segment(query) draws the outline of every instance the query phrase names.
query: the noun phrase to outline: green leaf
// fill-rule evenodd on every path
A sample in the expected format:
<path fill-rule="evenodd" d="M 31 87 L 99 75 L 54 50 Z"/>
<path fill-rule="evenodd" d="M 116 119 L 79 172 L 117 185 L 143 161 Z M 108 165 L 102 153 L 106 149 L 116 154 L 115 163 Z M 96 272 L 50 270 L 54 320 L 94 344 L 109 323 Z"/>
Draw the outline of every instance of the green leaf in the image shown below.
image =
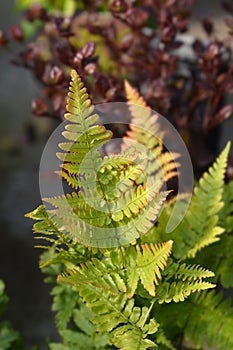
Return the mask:
<path fill-rule="evenodd" d="M 156 285 L 158 285 L 161 278 L 161 270 L 164 270 L 168 258 L 171 253 L 173 241 L 169 241 L 162 244 L 155 245 L 151 243 L 150 245 L 146 244 L 140 246 L 136 245 L 135 247 L 129 247 L 127 254 L 128 274 L 128 297 L 131 298 L 135 292 L 137 285 L 140 279 L 144 287 L 149 293 L 150 295 L 155 296 Z"/>
<path fill-rule="evenodd" d="M 57 327 L 60 332 L 65 329 L 72 316 L 76 306 L 79 299 L 77 293 L 68 285 L 62 284 L 58 284 L 60 285 L 55 286 L 50 294 L 54 296 L 54 298 L 52 308 L 52 310 L 57 312 L 56 317 L 56 323 Z"/>
<path fill-rule="evenodd" d="M 194 190 L 194 194 L 191 201 L 190 207 L 185 218 L 172 234 L 172 238 L 175 242 L 174 249 L 174 253 L 177 258 L 194 258 L 199 251 L 203 249 L 203 248 L 220 240 L 220 236 L 225 232 L 223 227 L 219 226 L 220 218 L 220 212 L 224 206 L 223 197 L 224 179 L 227 163 L 227 159 L 230 147 L 230 143 L 228 143 L 224 150 L 213 165 L 202 177 Z"/>
<path fill-rule="evenodd" d="M 113 333 L 112 339 L 111 339 L 113 344 L 118 348 L 121 350 L 140 350 L 153 349 L 157 349 L 158 347 L 153 341 L 144 338 L 143 334 L 139 329 L 131 327 L 123 326 L 120 327 L 116 329 Z"/>

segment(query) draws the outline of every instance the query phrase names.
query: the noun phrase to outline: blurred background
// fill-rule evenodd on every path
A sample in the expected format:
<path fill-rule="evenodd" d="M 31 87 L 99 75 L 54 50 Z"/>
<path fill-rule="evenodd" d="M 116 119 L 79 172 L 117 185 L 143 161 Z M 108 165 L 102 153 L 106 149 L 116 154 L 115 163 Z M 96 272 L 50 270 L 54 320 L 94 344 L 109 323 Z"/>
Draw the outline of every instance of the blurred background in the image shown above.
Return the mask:
<path fill-rule="evenodd" d="M 32 231 L 32 222 L 24 218 L 24 214 L 35 208 L 41 203 L 38 180 L 38 173 L 40 158 L 45 144 L 50 134 L 57 124 L 54 120 L 47 118 L 37 118 L 31 114 L 31 100 L 39 95 L 39 86 L 30 73 L 24 69 L 11 64 L 11 60 L 19 50 L 19 46 L 16 42 L 11 48 L 0 48 L 0 191 L 1 195 L 0 206 L 0 277 L 5 281 L 10 301 L 5 317 L 10 319 L 13 325 L 24 337 L 28 346 L 38 344 L 40 349 L 46 349 L 45 340 L 48 336 L 52 341 L 57 339 L 57 333 L 55 329 L 53 316 L 51 310 L 50 286 L 43 282 L 44 277 L 38 267 L 39 251 L 35 249 Z M 216 22 L 216 27 L 219 37 L 226 35 L 227 28 L 223 22 L 225 15 L 220 6 L 220 1 L 216 0 L 206 1 L 196 0 L 194 7 L 189 34 L 197 36 L 201 39 L 205 37 L 199 21 L 204 16 L 211 16 Z M 5 31 L 13 24 L 20 22 L 20 15 L 14 10 L 15 2 L 11 0 L 1 0 L 0 23 L 0 28 Z M 218 149 L 221 149 L 228 139 L 233 139 L 232 134 L 233 126 L 231 117 L 221 128 L 221 136 L 218 141 Z"/>
<path fill-rule="evenodd" d="M 56 340 L 56 334 L 53 317 L 51 310 L 50 286 L 43 282 L 44 277 L 38 269 L 39 250 L 35 249 L 32 231 L 32 221 L 24 218 L 24 214 L 32 210 L 41 203 L 39 190 L 38 175 L 40 158 L 47 139 L 52 130 L 51 119 L 37 119 L 31 115 L 31 100 L 38 95 L 38 86 L 31 75 L 25 69 L 14 66 L 10 61 L 19 48 L 16 43 L 13 52 L 0 48 L 0 191 L 1 195 L 0 208 L 0 276 L 5 282 L 10 301 L 4 317 L 12 321 L 13 326 L 25 337 L 28 347 L 37 344 L 40 349 L 44 349 L 46 336 Z M 20 21 L 19 15 L 14 9 L 16 3 L 12 0 L 1 0 L 0 27 L 6 31 L 11 25 Z"/>

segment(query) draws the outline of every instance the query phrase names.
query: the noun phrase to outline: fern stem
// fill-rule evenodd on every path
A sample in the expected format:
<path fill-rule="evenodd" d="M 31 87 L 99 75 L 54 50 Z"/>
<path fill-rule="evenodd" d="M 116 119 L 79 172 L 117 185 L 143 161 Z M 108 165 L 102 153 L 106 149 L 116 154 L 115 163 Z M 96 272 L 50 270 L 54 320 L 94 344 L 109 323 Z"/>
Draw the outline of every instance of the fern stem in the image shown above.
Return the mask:
<path fill-rule="evenodd" d="M 150 307 L 149 307 L 145 317 L 144 321 L 142 325 L 142 329 L 143 328 L 146 322 L 150 315 L 152 309 L 156 300 L 156 298 L 153 298 L 151 302 Z"/>
<path fill-rule="evenodd" d="M 121 261 L 123 268 L 125 265 L 125 258 L 124 249 L 121 245 L 119 248 L 120 258 L 121 256 Z"/>

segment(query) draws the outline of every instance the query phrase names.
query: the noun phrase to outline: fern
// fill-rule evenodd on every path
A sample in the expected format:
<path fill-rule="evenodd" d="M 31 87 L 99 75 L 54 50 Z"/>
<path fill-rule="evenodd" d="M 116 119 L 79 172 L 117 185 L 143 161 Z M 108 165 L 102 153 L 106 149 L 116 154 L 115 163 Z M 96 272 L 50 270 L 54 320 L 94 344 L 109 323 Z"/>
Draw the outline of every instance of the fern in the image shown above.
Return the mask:
<path fill-rule="evenodd" d="M 226 230 L 222 236 L 221 234 L 221 239 L 212 245 L 207 247 L 197 255 L 198 261 L 205 266 L 212 269 L 215 273 L 216 277 L 215 280 L 219 283 L 225 288 L 233 288 L 233 276 L 232 272 L 233 260 L 232 254 L 233 246 L 233 240 L 232 233 L 233 229 L 232 212 L 233 189 L 232 182 L 224 185 L 223 197 L 222 198 L 224 205 L 219 213 L 219 226 Z"/>
<path fill-rule="evenodd" d="M 73 142 L 60 143 L 59 147 L 65 152 L 61 153 L 57 153 L 58 158 L 63 162 L 61 166 L 63 170 L 59 172 L 67 182 L 75 188 L 78 189 L 79 185 L 78 177 L 80 165 L 85 157 L 89 157 L 88 166 L 84 170 L 87 177 L 91 169 L 89 167 L 95 168 L 99 158 L 99 153 L 96 147 L 103 144 L 111 138 L 111 132 L 106 130 L 103 126 L 95 125 L 98 120 L 98 115 L 92 114 L 94 109 L 89 98 L 85 88 L 80 78 L 75 71 L 71 71 L 71 77 L 70 90 L 68 94 L 67 107 L 67 112 L 65 116 L 66 119 L 74 124 L 67 124 L 63 133 L 64 137 Z"/>
<path fill-rule="evenodd" d="M 61 150 L 58 154 L 61 164 L 60 176 L 74 189 L 72 193 L 44 199 L 50 209 L 41 206 L 26 216 L 38 221 L 34 224 L 35 237 L 43 243 L 39 246 L 45 249 L 40 262 L 41 269 L 50 275 L 49 282 L 53 282 L 58 275 L 57 284 L 52 291 L 54 300 L 52 309 L 56 312 L 56 324 L 62 339 L 62 343 L 50 343 L 49 350 L 116 349 L 128 350 L 141 349 L 181 349 L 194 331 L 194 345 L 201 348 L 206 340 L 211 344 L 211 334 L 218 331 L 213 321 L 221 317 L 227 321 L 219 327 L 223 335 L 215 339 L 220 349 L 233 345 L 228 333 L 232 320 L 232 311 L 227 312 L 226 305 L 212 292 L 201 292 L 215 287 L 219 279 L 227 285 L 226 279 L 230 274 L 232 240 L 223 235 L 224 229 L 229 235 L 232 228 L 232 205 L 231 184 L 224 190 L 224 177 L 229 144 L 215 163 L 201 179 L 195 188 L 190 207 L 184 220 L 168 237 L 165 229 L 175 199 L 165 201 L 169 192 L 163 190 L 163 183 L 176 176 L 179 165 L 177 161 L 178 155 L 167 152 L 162 145 L 163 133 L 159 125 L 159 115 L 154 115 L 135 89 L 126 82 L 125 87 L 132 120 L 127 136 L 123 139 L 122 152 L 118 155 L 104 155 L 101 148 L 113 135 L 101 125 L 79 76 L 73 71 L 67 103 L 66 125 L 63 134 L 66 141 L 59 145 Z M 148 158 L 138 156 L 135 141 L 148 149 Z M 207 335 L 197 324 L 198 315 L 204 310 L 200 323 L 204 329 L 207 321 L 211 325 Z M 208 261 L 212 251 L 217 255 Z M 210 308 L 215 308 L 212 321 Z M 153 225 L 160 213 L 159 222 Z M 228 203 L 228 208 L 224 208 L 223 202 Z"/>
<path fill-rule="evenodd" d="M 161 274 L 160 270 L 163 270 L 166 264 L 167 259 L 171 252 L 173 241 L 169 241 L 161 245 L 156 245 L 158 246 L 152 244 L 148 245 L 146 244 L 141 246 L 137 245 L 136 247 L 130 247 L 126 259 L 127 259 L 128 277 L 128 284 L 129 288 L 128 293 L 128 297 L 132 297 L 135 292 L 139 280 L 141 281 L 144 287 L 149 293 L 150 295 L 155 296 L 155 286 L 159 284 L 158 280 L 161 279 Z"/>
<path fill-rule="evenodd" d="M 52 311 L 57 311 L 56 318 L 56 324 L 57 328 L 60 332 L 67 328 L 68 323 L 72 317 L 75 308 L 79 299 L 77 293 L 74 292 L 70 287 L 70 286 L 64 284 L 60 284 L 56 286 L 55 286 L 50 294 L 54 296 L 52 308 Z"/>
<path fill-rule="evenodd" d="M 52 264 L 60 263 L 72 264 L 76 264 L 80 262 L 85 261 L 87 255 L 85 251 L 84 247 L 73 241 L 66 235 L 58 229 L 45 209 L 45 207 L 41 205 L 31 213 L 24 215 L 28 217 L 38 221 L 34 224 L 33 229 L 36 235 L 35 238 L 46 242 L 46 244 L 42 245 L 37 245 L 38 248 L 42 248 L 49 252 L 41 257 L 41 262 L 40 267 L 43 269 L 48 266 Z"/>
<path fill-rule="evenodd" d="M 97 326 L 98 332 L 111 332 L 111 340 L 114 345 L 124 349 L 132 345 L 132 335 L 139 342 L 134 344 L 135 348 L 147 348 L 146 346 L 152 345 L 151 340 L 146 337 L 150 334 L 154 334 L 151 330 L 151 324 L 159 326 L 153 317 L 148 324 L 143 321 L 143 312 L 148 315 L 150 310 L 146 307 L 141 309 L 134 305 L 134 299 L 132 299 L 136 289 L 139 278 L 146 291 L 150 294 L 155 295 L 156 289 L 156 300 L 160 303 L 174 301 L 182 301 L 192 293 L 205 289 L 214 288 L 213 284 L 204 281 L 205 278 L 212 277 L 213 273 L 204 269 L 199 266 L 186 266 L 185 264 L 177 265 L 176 272 L 170 275 L 171 271 L 169 268 L 165 274 L 170 277 L 159 283 L 157 280 L 162 278 L 160 271 L 164 269 L 168 257 L 171 251 L 172 243 L 170 241 L 160 246 L 149 245 L 130 247 L 122 252 L 122 260 L 117 250 L 109 253 L 103 261 L 94 258 L 90 261 L 75 268 L 59 276 L 59 281 L 70 284 L 75 287 L 84 301 L 92 311 L 94 315 L 93 321 Z M 125 333 L 119 340 L 118 335 Z M 143 323 L 143 328 L 138 326 Z M 174 263 L 171 268 L 174 269 Z M 121 324 L 127 324 L 122 327 Z"/>
<path fill-rule="evenodd" d="M 189 209 L 186 216 L 180 225 L 174 231 L 171 236 L 176 243 L 174 246 L 174 253 L 177 258 L 194 258 L 199 251 L 213 243 L 219 241 L 220 237 L 224 232 L 224 228 L 220 226 L 220 213 L 223 207 L 223 198 L 224 178 L 230 145 L 229 143 L 214 164 L 202 177 L 199 181 L 198 185 L 195 187 L 194 192 Z"/>
<path fill-rule="evenodd" d="M 233 229 L 233 181 L 231 181 L 224 186 L 223 199 L 224 205 L 221 210 L 219 214 L 220 214 L 220 225 L 225 229 L 227 233 L 232 233 Z"/>
<path fill-rule="evenodd" d="M 99 147 L 111 138 L 111 132 L 107 131 L 104 126 L 95 125 L 98 120 L 98 115 L 93 114 L 93 107 L 81 80 L 75 71 L 71 72 L 72 79 L 68 95 L 66 120 L 72 123 L 65 126 L 66 130 L 62 135 L 69 141 L 59 145 L 63 152 L 56 155 L 62 161 L 60 174 L 77 192 L 54 198 L 45 198 L 43 200 L 56 208 L 48 211 L 51 225 L 59 231 L 60 236 L 67 235 L 82 244 L 105 248 L 123 245 L 133 241 L 149 230 L 157 217 L 168 193 L 161 190 L 163 184 L 160 178 L 155 184 L 149 181 L 145 184 L 140 165 L 136 165 L 134 161 L 127 158 L 127 152 L 119 156 L 102 156 Z M 34 230 L 46 234 L 46 229 L 42 232 L 41 223 L 37 223 Z M 163 154 L 164 161 L 168 166 L 169 160 Z M 50 237 L 44 238 L 52 243 Z"/>
<path fill-rule="evenodd" d="M 70 284 L 77 288 L 80 295 L 94 314 L 93 321 L 97 326 L 98 332 L 107 332 L 111 334 L 111 342 L 121 349 L 126 349 L 127 346 L 132 345 L 132 335 L 134 335 L 134 349 L 146 349 L 151 345 L 156 346 L 146 337 L 156 332 L 158 327 L 157 323 L 152 319 L 147 323 L 150 311 L 147 307 L 140 308 L 134 305 L 134 299 L 128 300 L 126 294 L 121 292 L 126 288 L 122 278 L 114 273 L 110 274 L 105 274 L 106 266 L 103 262 L 94 261 L 76 270 L 70 270 L 68 274 L 64 274 L 59 277 L 59 281 Z M 124 334 L 120 341 L 118 338 L 119 334 Z M 100 279 L 101 272 L 104 277 Z"/>
<path fill-rule="evenodd" d="M 203 290 L 213 288 L 216 286 L 209 282 L 205 281 L 206 278 L 214 277 L 214 273 L 199 266 L 173 263 L 170 268 L 171 270 L 164 271 L 168 274 L 165 279 L 159 285 L 157 289 L 157 295 L 158 303 L 169 303 L 173 301 L 177 303 L 183 301 L 193 293 Z"/>
<path fill-rule="evenodd" d="M 97 333 L 96 328 L 91 321 L 92 321 L 93 315 L 89 309 L 83 304 L 79 307 L 80 306 L 73 307 L 72 314 L 72 320 L 74 325 L 73 329 L 65 329 L 67 328 L 60 329 L 60 334 L 64 343 L 50 343 L 48 347 L 52 350 L 56 350 L 63 349 L 61 350 L 70 349 L 75 349 L 84 350 L 88 349 L 92 350 L 113 349 L 109 344 L 109 335 L 106 333 Z M 60 284 L 63 287 L 69 288 L 71 289 L 69 285 Z M 73 291 L 73 294 L 77 297 L 77 293 Z M 65 303 L 65 305 L 69 303 L 69 299 Z M 61 315 L 56 315 L 60 318 L 61 318 Z"/>
<path fill-rule="evenodd" d="M 129 131 L 127 133 L 127 137 L 123 138 L 123 149 L 130 147 L 133 147 L 135 141 L 145 146 L 148 151 L 147 154 L 147 166 L 145 170 L 145 173 L 148 178 L 153 174 L 153 178 L 159 179 L 162 181 L 167 181 L 177 175 L 177 168 L 179 167 L 179 163 L 175 161 L 180 155 L 175 153 L 164 152 L 162 143 L 163 133 L 160 129 L 159 120 L 159 115 L 153 114 L 150 108 L 148 107 L 143 99 L 134 88 L 133 89 L 126 80 L 125 87 L 129 108 L 132 117 Z"/>
<path fill-rule="evenodd" d="M 14 330 L 10 322 L 3 320 L 0 319 L 0 349 L 3 350 L 14 349 L 19 350 L 23 350 L 25 349 L 22 338 L 20 336 L 18 332 Z M 0 279 L 0 316 L 2 316 L 3 312 L 4 312 L 7 305 L 9 299 L 5 292 L 5 286 L 4 282 Z"/>
<path fill-rule="evenodd" d="M 203 293 L 201 296 L 197 296 L 192 299 L 193 307 L 185 329 L 185 335 L 188 339 L 192 339 L 192 340 L 198 348 L 203 344 L 203 337 L 209 346 L 217 346 L 217 348 L 222 350 L 227 349 L 231 349 L 233 346 L 233 339 L 232 335 L 233 323 L 233 309 L 231 306 L 231 300 L 229 299 L 222 301 L 222 293 L 216 294 L 212 292 L 207 293 Z"/>
<path fill-rule="evenodd" d="M 157 333 L 156 334 L 156 342 L 158 343 L 159 347 L 159 349 L 163 349 L 163 348 L 171 350 L 175 350 L 177 349 L 173 346 L 171 341 L 166 337 L 164 332 L 162 328 L 160 327 Z"/>

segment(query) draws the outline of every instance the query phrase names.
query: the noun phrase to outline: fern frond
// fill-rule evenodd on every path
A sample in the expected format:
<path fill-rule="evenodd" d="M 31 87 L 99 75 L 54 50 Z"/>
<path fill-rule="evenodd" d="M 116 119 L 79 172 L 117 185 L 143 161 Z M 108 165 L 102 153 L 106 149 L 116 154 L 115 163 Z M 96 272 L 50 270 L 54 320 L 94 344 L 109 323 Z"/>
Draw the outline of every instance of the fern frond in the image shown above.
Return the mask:
<path fill-rule="evenodd" d="M 127 280 L 128 288 L 128 297 L 131 298 L 135 292 L 139 281 L 140 280 L 145 289 L 149 292 L 150 295 L 155 296 L 155 287 L 159 284 L 158 280 L 161 279 L 161 270 L 165 269 L 166 263 L 168 258 L 171 253 L 173 241 L 169 241 L 162 244 L 155 245 L 151 243 L 150 245 L 146 244 L 140 246 L 138 245 L 129 247 L 127 253 L 126 258 L 128 269 L 128 282 Z"/>
<path fill-rule="evenodd" d="M 146 103 L 143 99 L 139 94 L 137 90 L 132 87 L 126 80 L 125 82 L 125 90 L 129 108 L 132 118 L 132 124 L 131 129 L 128 134 L 129 137 L 133 139 L 143 143 L 151 149 L 162 146 L 159 137 L 161 137 L 161 131 L 157 122 L 158 115 L 152 115 L 150 107 L 148 107 Z M 146 130 L 150 130 L 152 133 L 147 133 L 144 129 L 146 126 Z"/>
<path fill-rule="evenodd" d="M 224 205 L 220 213 L 220 224 L 226 231 L 227 232 L 231 233 L 233 230 L 233 181 L 228 182 L 230 183 L 225 184 L 224 189 L 223 195 L 223 199 Z"/>
<path fill-rule="evenodd" d="M 85 260 L 90 254 L 86 252 L 84 247 L 77 242 L 71 240 L 71 237 L 69 237 L 61 231 L 52 219 L 52 218 L 48 213 L 43 205 L 42 205 L 30 213 L 24 215 L 35 220 L 40 220 L 33 225 L 33 229 L 36 239 L 44 242 L 44 245 L 37 245 L 36 247 L 45 249 L 45 253 L 41 256 L 40 267 L 43 269 L 53 264 L 61 263 L 72 264 L 76 264 L 81 262 Z"/>
<path fill-rule="evenodd" d="M 80 306 L 76 306 L 72 311 L 72 317 L 73 325 L 72 329 L 68 329 L 64 328 L 59 330 L 59 333 L 62 338 L 63 343 L 49 343 L 49 349 L 53 350 L 60 349 L 79 350 L 96 349 L 101 350 L 105 350 L 112 349 L 109 344 L 109 335 L 106 333 L 101 333 L 101 334 L 96 331 L 96 328 L 91 321 L 92 321 L 93 315 L 91 311 L 83 304 Z M 75 292 L 76 296 L 78 294 Z M 70 302 L 67 300 L 68 304 Z"/>
<path fill-rule="evenodd" d="M 175 261 L 171 266 L 171 273 L 168 268 L 166 271 L 167 277 L 158 285 L 156 297 L 159 303 L 169 303 L 172 301 L 177 302 L 181 302 L 185 300 L 191 294 L 203 290 L 216 287 L 215 285 L 204 280 L 205 278 L 209 278 L 214 276 L 213 272 L 196 265 L 177 264 L 177 268 L 175 271 Z"/>
<path fill-rule="evenodd" d="M 185 218 L 182 222 L 172 234 L 172 238 L 176 243 L 174 246 L 174 253 L 176 257 L 181 258 L 191 257 L 192 258 L 196 256 L 197 252 L 201 250 L 205 247 L 219 240 L 224 231 L 223 227 L 219 226 L 219 222 L 220 212 L 223 207 L 223 198 L 224 178 L 230 145 L 229 143 L 220 155 L 216 161 L 202 177 L 194 190 L 194 194 L 192 198 L 190 206 Z"/>
<path fill-rule="evenodd" d="M 147 321 L 151 310 L 146 307 L 140 308 L 134 305 L 134 299 L 128 300 L 126 293 L 126 286 L 123 278 L 115 271 L 111 271 L 107 262 L 94 259 L 66 273 L 59 276 L 59 281 L 70 284 L 75 287 L 84 301 L 94 314 L 92 322 L 96 325 L 98 332 L 110 332 L 112 343 L 124 350 L 128 346 L 128 350 L 137 348 L 142 349 L 138 346 L 148 346 L 143 348 L 147 349 L 149 344 L 154 344 L 147 339 L 147 335 L 156 333 L 158 326 L 154 319 Z M 133 333 L 136 336 L 133 348 L 131 348 L 131 339 Z M 117 334 L 125 332 L 119 341 Z"/>
<path fill-rule="evenodd" d="M 65 126 L 66 130 L 62 133 L 65 138 L 71 142 L 62 143 L 58 145 L 63 151 L 63 153 L 57 153 L 57 156 L 62 162 L 61 166 L 63 171 L 58 171 L 63 177 L 73 188 L 78 189 L 79 185 L 78 175 L 80 166 L 85 158 L 86 160 L 86 168 L 83 170 L 85 174 L 89 173 L 91 169 L 95 170 L 98 166 L 98 162 L 100 155 L 97 147 L 103 144 L 111 138 L 112 134 L 111 132 L 106 130 L 104 126 L 96 125 L 99 119 L 98 114 L 92 114 L 94 109 L 89 98 L 83 83 L 75 70 L 72 70 L 71 75 L 71 79 L 66 108 L 68 113 L 65 114 L 65 119 L 75 124 L 69 124 Z"/>
<path fill-rule="evenodd" d="M 66 329 L 67 325 L 71 318 L 74 310 L 77 305 L 79 298 L 78 294 L 68 285 L 63 284 L 59 284 L 54 287 L 51 293 L 51 294 L 54 298 L 53 297 L 52 311 L 56 311 L 56 318 L 55 316 L 56 324 L 57 328 L 59 332 L 65 329 Z"/>
<path fill-rule="evenodd" d="M 188 319 L 185 330 L 185 335 L 187 339 L 191 339 L 197 347 L 202 347 L 205 340 L 209 347 L 216 346 L 220 350 L 229 349 L 233 348 L 233 339 L 232 335 L 233 323 L 233 310 L 231 306 L 231 300 L 229 299 L 222 301 L 222 293 L 216 294 L 213 291 L 208 293 L 204 292 L 200 295 L 197 295 L 192 298 L 192 305 L 193 303 L 192 311 Z"/>
<path fill-rule="evenodd" d="M 233 249 L 233 236 L 229 234 L 224 234 L 221 238 L 221 240 L 210 246 L 206 248 L 198 254 L 198 260 L 202 265 L 207 267 L 214 271 L 216 276 L 214 281 L 219 283 L 225 288 L 233 288 L 233 275 L 232 271 L 233 261 L 233 257 L 232 253 Z"/>
<path fill-rule="evenodd" d="M 39 238 L 44 239 L 50 242 L 55 244 L 57 240 L 58 237 L 63 240 L 62 243 L 65 243 L 65 241 L 69 240 L 67 236 L 66 238 L 57 228 L 52 221 L 48 214 L 48 213 L 43 205 L 41 205 L 33 211 L 25 215 L 25 217 L 33 219 L 39 221 L 34 224 L 33 229 L 34 233 L 45 235 L 46 236 L 39 236 Z"/>
<path fill-rule="evenodd" d="M 97 210 L 86 201 L 81 192 L 65 196 L 61 196 L 53 198 L 44 198 L 45 201 L 55 206 L 56 210 L 47 210 L 53 223 L 63 234 L 67 234 L 75 240 L 86 245 L 108 247 L 124 245 L 132 241 L 146 233 L 156 219 L 167 196 L 167 192 L 159 192 L 160 184 L 156 184 L 148 189 L 144 189 L 140 186 L 124 193 L 117 203 L 117 208 L 115 203 L 107 202 L 107 207 L 102 207 L 103 211 Z M 99 206 L 99 199 L 93 196 L 91 201 L 92 205 L 96 202 Z M 99 230 L 99 228 L 109 229 L 109 232 Z"/>
<path fill-rule="evenodd" d="M 152 341 L 148 339 L 146 339 L 146 336 L 140 329 L 128 326 L 120 326 L 122 327 L 118 327 L 114 332 L 113 330 L 112 342 L 115 346 L 121 350 L 144 350 L 153 348 L 154 349 L 158 349 L 158 346 Z"/>
<path fill-rule="evenodd" d="M 214 249 L 212 253 L 215 259 L 214 265 L 216 266 L 216 277 L 220 280 L 221 284 L 224 288 L 233 288 L 233 275 L 232 271 L 233 261 L 233 257 L 232 253 L 233 249 L 233 236 L 228 235 L 223 237 L 220 243 L 216 249 Z"/>
<path fill-rule="evenodd" d="M 76 284 L 84 284 L 91 283 L 97 288 L 104 288 L 112 294 L 117 295 L 119 291 L 126 292 L 126 286 L 124 282 L 123 278 L 120 274 L 116 274 L 113 267 L 108 265 L 105 261 L 101 261 L 98 259 L 93 258 L 91 261 L 87 261 L 86 263 L 81 265 L 73 270 L 69 270 L 69 275 L 65 274 L 65 278 L 63 275 L 59 277 L 62 281 L 67 278 L 71 281 L 73 281 L 73 285 L 76 286 Z"/>
<path fill-rule="evenodd" d="M 133 140 L 145 146 L 149 151 L 147 155 L 147 164 L 145 173 L 148 177 L 153 174 L 158 178 L 166 181 L 178 175 L 177 170 L 179 164 L 176 160 L 179 156 L 178 154 L 169 152 L 164 152 L 162 143 L 163 133 L 160 129 L 159 122 L 159 115 L 153 114 L 151 110 L 143 99 L 139 94 L 136 89 L 132 88 L 126 80 L 125 85 L 125 89 L 129 108 L 132 118 L 129 132 L 128 130 L 127 135 L 123 140 L 123 150 L 133 146 L 132 140 Z"/>
<path fill-rule="evenodd" d="M 157 333 L 155 335 L 156 339 L 156 343 L 160 346 L 159 347 L 163 346 L 167 349 L 172 350 L 176 350 L 176 349 L 173 345 L 171 341 L 167 338 L 161 326 L 160 326 Z"/>

